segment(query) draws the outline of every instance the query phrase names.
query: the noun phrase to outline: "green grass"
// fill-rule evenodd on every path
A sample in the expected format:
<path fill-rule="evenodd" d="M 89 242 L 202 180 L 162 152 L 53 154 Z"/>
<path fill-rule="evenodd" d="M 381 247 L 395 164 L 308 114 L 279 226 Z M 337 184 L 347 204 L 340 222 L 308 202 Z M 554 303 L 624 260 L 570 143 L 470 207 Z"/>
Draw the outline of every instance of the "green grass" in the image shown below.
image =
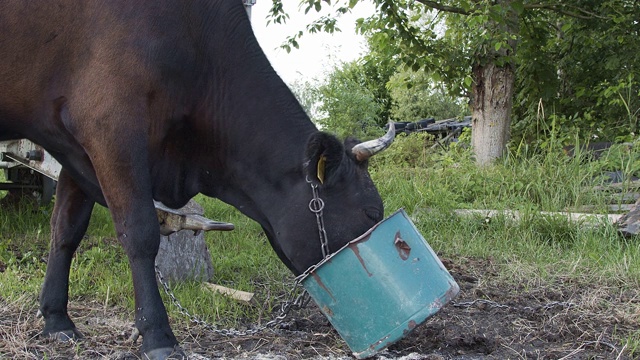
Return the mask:
<path fill-rule="evenodd" d="M 638 175 L 630 160 L 625 160 L 617 153 L 614 161 L 606 158 L 600 162 L 588 163 L 581 157 L 569 159 L 559 154 L 511 156 L 488 168 L 477 168 L 466 150 L 456 149 L 443 154 L 427 155 L 420 153 L 419 159 L 413 163 L 394 153 L 392 147 L 387 155 L 372 160 L 371 173 L 385 202 L 387 216 L 400 207 L 405 208 L 432 247 L 443 257 L 490 258 L 504 266 L 502 277 L 533 286 L 568 278 L 626 289 L 637 289 L 640 285 L 640 243 L 637 238 L 627 239 L 620 236 L 612 224 L 587 227 L 561 219 L 539 215 L 538 211 L 561 211 L 583 205 L 594 205 L 604 209 L 606 197 L 588 189 L 601 182 L 598 175 L 609 166 L 625 165 L 627 173 Z M 223 326 L 236 326 L 238 321 L 265 321 L 271 318 L 270 313 L 290 286 L 292 277 L 271 249 L 260 227 L 234 209 L 216 200 L 198 196 L 196 200 L 205 208 L 205 217 L 234 223 L 237 229 L 232 232 L 209 232 L 206 237 L 215 270 L 214 283 L 256 293 L 257 301 L 252 305 L 246 305 L 203 291 L 198 283 L 186 283 L 174 286 L 174 291 L 185 307 L 207 320 Z M 115 238 L 108 211 L 96 205 L 87 237 L 74 259 L 71 280 L 71 299 L 91 301 L 132 310 L 134 306 L 131 280 L 126 256 Z M 50 207 L 35 210 L 26 207 L 15 211 L 0 210 L 0 264 L 6 268 L 0 275 L 0 297 L 12 300 L 27 298 L 35 303 L 43 279 L 48 248 Z M 454 215 L 453 209 L 518 209 L 523 215 L 523 221 L 515 222 L 502 216 L 488 220 L 478 217 L 462 218 Z M 626 336 L 627 349 L 640 349 L 640 332 Z M 185 321 L 172 306 L 167 305 L 173 320 Z M 637 154 L 627 154 L 631 160 Z"/>
<path fill-rule="evenodd" d="M 508 156 L 500 162 L 487 168 L 477 168 L 465 152 L 457 155 L 453 151 L 444 155 L 432 156 L 431 162 L 412 167 L 374 166 L 373 177 L 384 199 L 388 213 L 402 206 L 415 218 L 418 227 L 431 245 L 442 253 L 479 257 L 491 257 L 505 261 L 516 260 L 542 269 L 553 265 L 554 271 L 583 270 L 625 279 L 630 287 L 640 285 L 640 245 L 636 239 L 626 239 L 618 235 L 614 226 L 605 224 L 594 227 L 587 227 L 558 218 L 539 215 L 540 211 L 559 212 L 585 205 L 592 205 L 604 209 L 606 197 L 589 189 L 593 186 L 602 184 L 601 173 L 604 167 L 602 163 L 586 163 L 584 157 L 568 158 L 560 154 L 551 154 L 526 157 Z M 479 217 L 461 218 L 453 214 L 453 209 L 473 209 L 518 210 L 523 216 L 522 221 L 516 222 L 500 217 L 487 221 Z M 610 161 L 605 157 L 602 162 Z"/>
<path fill-rule="evenodd" d="M 240 290 L 257 293 L 261 306 L 245 306 L 223 296 L 203 291 L 199 283 L 184 283 L 176 286 L 172 289 L 185 306 L 208 321 L 227 326 L 236 325 L 236 321 L 265 318 L 280 300 L 269 295 L 285 293 L 294 279 L 271 249 L 267 239 L 258 225 L 231 207 L 216 200 L 198 196 L 197 201 L 205 207 L 205 216 L 234 223 L 237 229 L 231 232 L 208 232 L 205 236 L 215 269 L 213 282 Z M 70 279 L 70 300 L 88 300 L 111 306 L 118 306 L 132 310 L 134 306 L 132 283 L 126 254 L 115 237 L 115 233 L 108 210 L 96 204 L 87 234 L 74 258 Z M 15 300 L 25 295 L 35 303 L 45 274 L 50 234 L 49 219 L 52 207 L 35 210 L 26 204 L 17 210 L 0 209 L 0 263 L 6 267 L 5 271 L 0 273 L 0 296 L 9 300 Z M 175 311 L 173 307 L 168 306 L 170 311 Z"/>

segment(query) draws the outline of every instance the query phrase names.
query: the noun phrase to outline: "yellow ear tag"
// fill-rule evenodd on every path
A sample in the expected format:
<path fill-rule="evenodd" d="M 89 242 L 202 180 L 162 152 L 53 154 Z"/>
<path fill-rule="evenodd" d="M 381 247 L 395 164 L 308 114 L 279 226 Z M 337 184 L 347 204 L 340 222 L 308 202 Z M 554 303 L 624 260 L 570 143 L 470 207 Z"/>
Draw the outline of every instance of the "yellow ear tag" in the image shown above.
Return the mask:
<path fill-rule="evenodd" d="M 317 166 L 317 175 L 318 179 L 322 185 L 324 183 L 325 173 L 326 156 L 321 156 L 318 161 Z"/>

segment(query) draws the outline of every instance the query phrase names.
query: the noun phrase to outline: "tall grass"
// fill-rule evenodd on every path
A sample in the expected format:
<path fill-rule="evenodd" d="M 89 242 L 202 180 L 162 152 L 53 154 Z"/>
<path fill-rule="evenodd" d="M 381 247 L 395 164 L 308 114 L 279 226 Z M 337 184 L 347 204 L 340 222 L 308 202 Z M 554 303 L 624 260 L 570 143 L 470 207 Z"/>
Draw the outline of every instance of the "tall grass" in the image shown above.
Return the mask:
<path fill-rule="evenodd" d="M 604 171 L 621 170 L 627 179 L 638 174 L 637 150 L 614 148 L 598 161 L 588 161 L 588 154 L 578 153 L 573 157 L 568 157 L 561 152 L 509 155 L 490 167 L 478 168 L 474 163 L 469 151 L 461 148 L 429 156 L 416 156 L 413 162 L 398 163 L 393 147 L 372 166 L 372 175 L 385 201 L 387 214 L 402 206 L 408 211 L 429 243 L 443 255 L 490 257 L 508 263 L 524 264 L 539 276 L 583 276 L 589 274 L 600 281 L 613 282 L 624 287 L 637 288 L 640 284 L 640 243 L 635 239 L 625 239 L 619 235 L 614 225 L 604 223 L 591 227 L 578 223 L 569 223 L 566 219 L 539 215 L 541 211 L 561 212 L 587 205 L 604 210 L 610 198 L 601 192 L 592 191 L 594 186 L 606 183 L 607 178 L 602 176 Z M 488 220 L 480 217 L 462 218 L 454 215 L 453 209 L 473 209 L 518 210 L 522 215 L 521 221 L 515 222 L 503 217 Z M 420 144 L 403 144 L 403 148 L 420 148 Z M 417 141 L 412 137 L 401 138 L 401 142 Z"/>

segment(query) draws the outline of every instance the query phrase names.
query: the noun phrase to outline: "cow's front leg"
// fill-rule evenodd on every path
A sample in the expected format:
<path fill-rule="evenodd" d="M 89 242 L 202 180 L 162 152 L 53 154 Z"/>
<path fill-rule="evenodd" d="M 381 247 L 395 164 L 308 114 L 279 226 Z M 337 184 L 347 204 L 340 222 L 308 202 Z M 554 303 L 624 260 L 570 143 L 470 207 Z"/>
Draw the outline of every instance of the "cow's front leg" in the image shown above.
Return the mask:
<path fill-rule="evenodd" d="M 135 326 L 143 337 L 143 343 L 141 349 L 145 359 L 180 359 L 184 357 L 177 345 L 177 341 L 169 325 L 167 313 L 160 296 L 155 276 L 155 258 L 158 252 L 160 238 L 158 222 L 152 201 L 135 211 L 130 212 L 121 220 L 116 220 L 116 223 L 124 224 L 124 226 L 117 225 L 118 236 L 122 243 L 128 256 L 133 279 L 136 309 L 135 310 Z M 118 215 L 113 215 L 115 220 Z"/>
<path fill-rule="evenodd" d="M 135 325 L 143 339 L 141 350 L 145 359 L 183 358 L 176 339 L 170 327 L 167 314 L 156 282 L 154 265 L 160 242 L 160 233 L 157 215 L 153 203 L 153 180 L 149 169 L 153 157 L 148 153 L 150 136 L 149 132 L 157 131 L 163 119 L 155 119 L 147 112 L 152 100 L 145 95 L 141 97 L 136 86 L 131 86 L 131 77 L 141 79 L 150 74 L 135 67 L 128 69 L 125 62 L 112 68 L 105 67 L 106 63 L 98 56 L 77 81 L 68 101 L 69 111 L 61 110 L 61 120 L 87 154 L 102 192 L 103 197 L 112 217 L 119 242 L 123 245 L 128 258 L 133 280 L 135 303 Z"/>
<path fill-rule="evenodd" d="M 155 259 L 160 245 L 160 234 L 157 214 L 154 206 L 148 172 L 143 165 L 147 158 L 137 158 L 137 154 L 145 154 L 141 151 L 126 152 L 127 146 L 123 145 L 118 149 L 101 152 L 94 160 L 94 165 L 101 184 L 103 193 L 113 219 L 118 239 L 123 246 L 128 257 L 133 281 L 135 301 L 135 325 L 143 339 L 141 350 L 144 359 L 180 359 L 185 357 L 178 347 L 178 343 L 170 327 L 166 310 L 162 301 L 155 276 Z M 122 160 L 131 155 L 132 161 L 113 162 L 112 157 Z M 105 158 L 100 157 L 106 154 Z"/>
<path fill-rule="evenodd" d="M 73 255 L 86 231 L 94 204 L 77 185 L 73 179 L 63 169 L 59 177 L 58 181 L 55 205 L 51 221 L 51 239 L 50 250 L 45 278 L 40 297 L 40 312 L 45 320 L 44 335 L 64 340 L 81 337 L 74 324 L 68 315 L 67 310 L 69 279 L 70 267 Z"/>

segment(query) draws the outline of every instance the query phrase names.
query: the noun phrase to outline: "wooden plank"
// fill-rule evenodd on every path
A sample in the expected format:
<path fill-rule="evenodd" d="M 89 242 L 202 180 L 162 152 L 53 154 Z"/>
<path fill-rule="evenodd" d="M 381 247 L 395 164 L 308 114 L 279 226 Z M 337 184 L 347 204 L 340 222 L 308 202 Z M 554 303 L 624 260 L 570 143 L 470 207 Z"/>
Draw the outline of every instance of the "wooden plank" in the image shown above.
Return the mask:
<path fill-rule="evenodd" d="M 241 301 L 248 303 L 253 299 L 254 293 L 246 292 L 235 289 L 230 288 L 215 284 L 206 282 L 202 284 L 204 288 L 214 292 L 217 292 L 224 295 L 236 300 Z"/>
<path fill-rule="evenodd" d="M 636 189 L 640 188 L 640 180 L 634 180 L 632 181 L 626 181 L 622 182 L 603 185 L 600 185 L 591 187 L 592 190 L 597 191 L 617 190 L 630 189 Z"/>
<path fill-rule="evenodd" d="M 616 194 L 611 194 L 607 197 L 609 203 L 633 203 L 639 199 L 640 199 L 640 193 L 614 193 Z"/>
<path fill-rule="evenodd" d="M 609 211 L 614 212 L 627 212 L 631 210 L 637 206 L 634 204 L 612 204 L 610 205 L 605 205 L 604 208 Z M 591 212 L 599 210 L 604 207 L 593 205 L 582 205 L 584 206 L 577 207 L 574 212 L 582 213 L 583 212 Z M 570 212 L 572 211 L 567 211 Z"/>
<path fill-rule="evenodd" d="M 561 212 L 545 212 L 543 211 L 538 214 L 546 216 L 557 216 L 564 217 L 571 222 L 581 222 L 592 223 L 604 220 L 611 223 L 617 222 L 623 215 L 621 214 L 593 214 L 583 213 Z M 503 215 L 516 221 L 520 220 L 522 216 L 519 211 L 505 210 L 468 209 L 458 209 L 453 211 L 460 216 L 481 216 L 486 218 L 490 218 Z"/>

